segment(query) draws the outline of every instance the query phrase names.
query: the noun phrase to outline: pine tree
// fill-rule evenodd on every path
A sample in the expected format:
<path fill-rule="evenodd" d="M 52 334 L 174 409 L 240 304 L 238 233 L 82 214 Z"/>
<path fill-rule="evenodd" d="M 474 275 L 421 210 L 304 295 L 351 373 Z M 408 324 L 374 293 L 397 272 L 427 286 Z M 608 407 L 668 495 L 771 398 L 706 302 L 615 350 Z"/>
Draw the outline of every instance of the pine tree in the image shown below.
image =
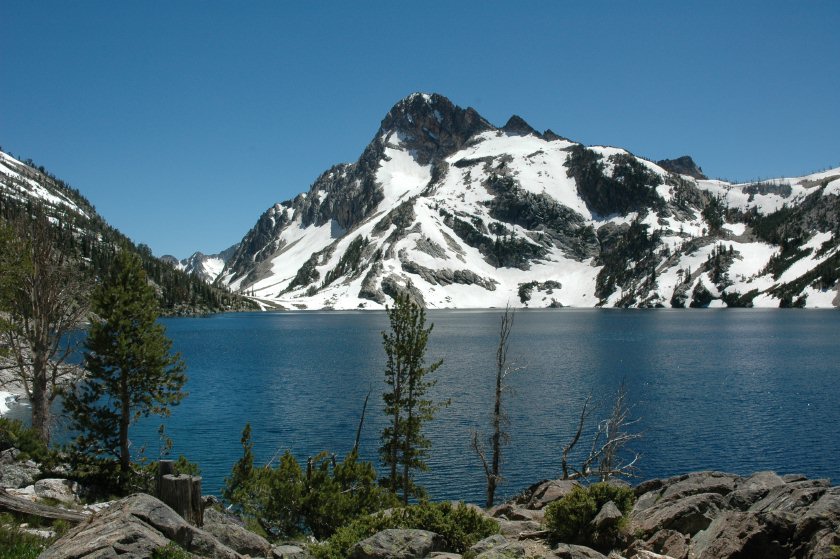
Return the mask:
<path fill-rule="evenodd" d="M 413 482 L 413 471 L 427 471 L 426 457 L 431 443 L 423 434 L 423 425 L 432 419 L 437 410 L 449 402 L 436 403 L 426 397 L 427 391 L 436 383 L 425 378 L 440 367 L 442 360 L 424 367 L 426 345 L 433 326 L 425 327 L 425 310 L 413 302 L 407 294 L 396 296 L 394 307 L 387 310 L 392 332 L 383 332 L 383 343 L 387 358 L 385 379 L 388 389 L 383 395 L 386 415 L 390 417 L 389 424 L 382 432 L 382 444 L 380 451 L 382 462 L 389 470 L 389 475 L 381 482 L 394 493 L 401 492 L 402 503 L 407 504 L 409 497 L 421 497 L 425 492 Z"/>
<path fill-rule="evenodd" d="M 139 257 L 123 250 L 116 256 L 106 279 L 93 293 L 92 310 L 99 319 L 90 326 L 85 344 L 84 363 L 88 375 L 75 391 L 66 395 L 65 406 L 71 416 L 71 428 L 79 434 L 73 445 L 80 451 L 99 457 L 111 455 L 119 460 L 120 482 L 124 489 L 130 470 L 129 427 L 139 419 L 154 414 L 168 417 L 170 407 L 178 404 L 186 394 L 182 390 L 186 380 L 184 363 L 178 354 L 170 355 L 171 341 L 166 337 L 164 327 L 157 322 L 158 307 L 153 288 L 149 285 Z"/>
<path fill-rule="evenodd" d="M 49 444 L 52 417 L 51 405 L 59 393 L 61 385 L 75 380 L 79 374 L 77 368 L 65 364 L 74 347 L 67 340 L 69 333 L 76 329 L 87 311 L 87 281 L 73 257 L 71 247 L 60 250 L 62 243 L 60 231 L 52 226 L 42 207 L 32 207 L 33 217 L 20 218 L 11 223 L 11 227 L 0 226 L 0 310 L 4 311 L 0 319 L 0 351 L 9 354 L 13 378 L 23 387 L 32 407 L 32 425 L 44 443 Z"/>

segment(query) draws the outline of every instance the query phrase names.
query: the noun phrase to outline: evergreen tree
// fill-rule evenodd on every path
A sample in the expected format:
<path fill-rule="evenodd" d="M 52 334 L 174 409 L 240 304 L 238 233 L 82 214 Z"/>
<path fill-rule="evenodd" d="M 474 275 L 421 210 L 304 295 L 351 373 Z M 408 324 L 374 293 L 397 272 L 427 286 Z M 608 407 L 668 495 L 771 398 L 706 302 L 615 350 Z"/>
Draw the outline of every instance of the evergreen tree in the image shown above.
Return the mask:
<path fill-rule="evenodd" d="M 92 310 L 98 318 L 91 324 L 85 344 L 84 364 L 89 374 L 75 391 L 66 395 L 65 406 L 71 416 L 71 428 L 80 433 L 74 443 L 78 450 L 98 457 L 110 455 L 119 459 L 120 483 L 124 489 L 130 469 L 129 427 L 139 419 L 153 414 L 167 416 L 171 406 L 177 405 L 186 394 L 182 390 L 186 380 L 184 373 L 185 365 L 178 354 L 170 355 L 171 341 L 166 337 L 164 327 L 157 322 L 159 311 L 153 288 L 149 285 L 139 257 L 124 250 L 116 256 L 106 279 L 93 293 Z"/>
<path fill-rule="evenodd" d="M 433 326 L 425 327 L 425 310 L 411 300 L 408 293 L 396 296 L 394 307 L 387 310 L 391 328 L 390 333 L 383 332 L 383 343 L 387 358 L 385 379 L 388 389 L 383 395 L 386 414 L 389 418 L 389 425 L 383 429 L 380 453 L 383 464 L 389 469 L 389 476 L 381 482 L 394 493 L 401 492 L 402 503 L 407 504 L 410 496 L 421 497 L 425 492 L 413 482 L 413 471 L 426 471 L 427 465 L 424 461 L 431 443 L 423 434 L 423 425 L 434 417 L 436 411 L 449 402 L 435 403 L 426 397 L 427 391 L 436 383 L 427 379 L 428 375 L 440 367 L 442 360 L 424 367 L 426 345 Z"/>
<path fill-rule="evenodd" d="M 6 316 L 0 316 L 0 353 L 9 354 L 13 379 L 23 387 L 32 407 L 32 425 L 44 443 L 49 444 L 52 415 L 51 405 L 59 393 L 61 384 L 72 382 L 79 375 L 76 368 L 65 363 L 74 348 L 67 340 L 67 335 L 76 328 L 86 313 L 88 287 L 83 273 L 72 256 L 72 248 L 63 244 L 60 230 L 52 226 L 42 207 L 32 207 L 32 217 L 19 217 L 8 226 L 0 226 L 0 310 Z"/>

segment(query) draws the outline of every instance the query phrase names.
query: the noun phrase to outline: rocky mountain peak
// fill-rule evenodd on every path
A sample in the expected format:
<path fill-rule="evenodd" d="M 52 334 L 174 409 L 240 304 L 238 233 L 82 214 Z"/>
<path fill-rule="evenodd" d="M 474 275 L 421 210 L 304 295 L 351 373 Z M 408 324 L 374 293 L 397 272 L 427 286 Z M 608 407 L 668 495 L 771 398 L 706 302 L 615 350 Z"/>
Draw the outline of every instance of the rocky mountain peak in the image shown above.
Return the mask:
<path fill-rule="evenodd" d="M 539 137 L 541 135 L 534 129 L 522 118 L 517 115 L 512 115 L 507 122 L 502 128 L 502 131 L 509 135 L 521 136 L 534 135 Z"/>
<path fill-rule="evenodd" d="M 426 165 L 435 159 L 445 157 L 461 148 L 469 138 L 484 131 L 493 130 L 493 126 L 472 108 L 464 109 L 454 104 L 447 98 L 438 94 L 414 93 L 398 102 L 388 113 L 381 123 L 378 138 L 384 138 L 396 132 L 400 140 L 411 150 L 418 163 Z"/>
<path fill-rule="evenodd" d="M 685 155 L 674 159 L 667 159 L 656 162 L 658 165 L 664 169 L 670 172 L 683 175 L 687 175 L 699 180 L 704 180 L 708 178 L 704 175 L 702 169 L 696 164 L 691 156 Z"/>

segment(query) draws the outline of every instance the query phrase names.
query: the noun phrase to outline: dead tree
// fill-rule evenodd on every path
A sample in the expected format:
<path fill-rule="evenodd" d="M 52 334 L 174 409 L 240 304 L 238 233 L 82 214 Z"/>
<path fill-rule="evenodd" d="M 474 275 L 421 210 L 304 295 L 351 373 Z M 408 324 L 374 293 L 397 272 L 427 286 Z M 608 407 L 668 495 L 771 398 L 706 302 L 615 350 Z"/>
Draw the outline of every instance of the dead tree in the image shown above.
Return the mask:
<path fill-rule="evenodd" d="M 592 433 L 589 450 L 578 467 L 570 467 L 569 462 L 569 455 L 581 439 L 589 419 L 596 408 L 593 404 L 591 394 L 585 401 L 580 414 L 576 431 L 568 444 L 564 446 L 561 458 L 562 479 L 588 479 L 594 476 L 603 482 L 615 477 L 633 477 L 635 473 L 635 465 L 641 455 L 634 452 L 629 459 L 625 459 L 623 451 L 634 441 L 641 438 L 641 434 L 633 431 L 632 427 L 639 422 L 639 418 L 630 419 L 632 408 L 628 403 L 626 383 L 623 379 L 614 397 L 610 414 L 607 418 L 599 422 Z"/>
<path fill-rule="evenodd" d="M 496 357 L 495 394 L 493 412 L 491 421 L 492 433 L 488 439 L 490 446 L 491 457 L 489 461 L 483 444 L 477 432 L 473 430 L 472 437 L 472 446 L 481 460 L 487 483 L 487 497 L 486 504 L 488 508 L 493 506 L 496 488 L 502 479 L 501 472 L 501 447 L 509 441 L 509 435 L 505 429 L 509 422 L 502 405 L 502 395 L 506 388 L 504 382 L 507 375 L 513 370 L 508 362 L 509 338 L 514 321 L 514 312 L 508 303 L 500 321 L 499 340 Z"/>

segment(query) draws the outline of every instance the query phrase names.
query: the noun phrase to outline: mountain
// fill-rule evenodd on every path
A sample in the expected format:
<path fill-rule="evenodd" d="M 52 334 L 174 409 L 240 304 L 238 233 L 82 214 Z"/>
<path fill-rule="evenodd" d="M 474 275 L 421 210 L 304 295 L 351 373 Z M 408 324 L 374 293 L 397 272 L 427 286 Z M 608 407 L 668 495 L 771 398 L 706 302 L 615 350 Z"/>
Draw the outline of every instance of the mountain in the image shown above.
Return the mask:
<path fill-rule="evenodd" d="M 176 268 L 188 274 L 195 275 L 204 282 L 212 284 L 217 277 L 221 274 L 227 262 L 235 252 L 237 245 L 234 245 L 218 254 L 206 255 L 201 252 L 196 252 L 186 259 L 180 260 L 173 256 L 169 255 L 162 256 L 161 260 L 171 264 Z"/>
<path fill-rule="evenodd" d="M 689 156 L 652 163 L 617 147 L 584 146 L 547 130 L 541 134 L 516 115 L 498 129 L 471 108 L 463 109 L 441 95 L 414 94 L 398 102 L 386 115 L 374 137 L 356 162 L 336 165 L 320 175 L 307 192 L 268 208 L 238 245 L 215 282 L 285 308 L 381 308 L 399 292 L 409 292 L 418 301 L 432 308 L 486 308 L 506 305 L 537 307 L 653 307 L 790 306 L 828 307 L 840 305 L 836 284 L 840 267 L 840 169 L 758 183 L 736 184 L 708 179 Z"/>
<path fill-rule="evenodd" d="M 193 275 L 153 256 L 148 246 L 137 245 L 99 216 L 94 207 L 81 193 L 30 160 L 23 162 L 6 153 L 0 152 L 0 221 L 21 219 L 33 215 L 36 208 L 41 208 L 50 219 L 63 250 L 70 251 L 83 266 L 95 276 L 103 276 L 117 250 L 129 250 L 139 255 L 150 280 L 155 284 L 162 310 L 166 314 L 191 314 L 257 308 L 252 302 L 240 296 L 210 285 Z"/>

